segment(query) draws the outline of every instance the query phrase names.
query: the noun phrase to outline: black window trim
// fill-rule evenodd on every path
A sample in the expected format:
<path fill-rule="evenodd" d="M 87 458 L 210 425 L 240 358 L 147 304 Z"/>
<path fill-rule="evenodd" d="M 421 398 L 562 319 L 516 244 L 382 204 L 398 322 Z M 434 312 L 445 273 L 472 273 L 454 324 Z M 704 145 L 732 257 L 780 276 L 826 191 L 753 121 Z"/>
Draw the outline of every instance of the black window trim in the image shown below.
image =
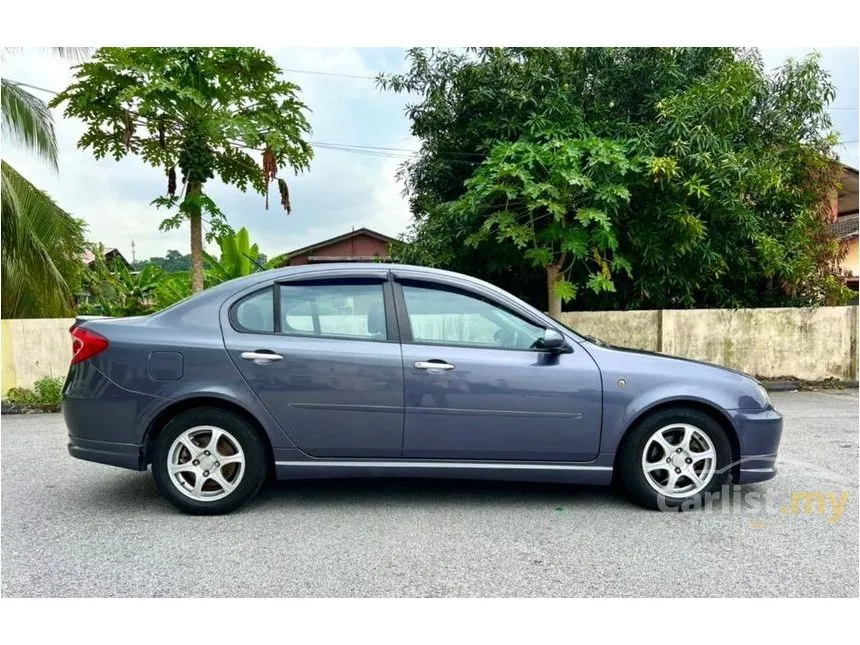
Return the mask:
<path fill-rule="evenodd" d="M 311 277 L 299 280 L 276 280 L 252 291 L 243 294 L 232 302 L 228 311 L 228 319 L 233 330 L 238 333 L 255 335 L 310 339 L 323 339 L 362 342 L 400 343 L 399 329 L 394 302 L 394 292 L 390 275 L 363 276 L 351 277 L 346 275 Z M 384 312 L 386 324 L 386 339 L 381 339 L 356 337 L 317 333 L 302 334 L 283 332 L 281 322 L 281 284 L 288 286 L 317 285 L 334 284 L 339 285 L 362 284 L 378 284 L 382 286 Z M 242 326 L 237 319 L 237 309 L 241 303 L 268 290 L 272 292 L 273 301 L 274 331 L 251 330 Z"/>
<path fill-rule="evenodd" d="M 277 333 L 276 330 L 272 332 L 248 329 L 239 322 L 237 314 L 238 307 L 245 302 L 267 291 L 271 292 L 274 299 L 274 284 L 269 284 L 262 288 L 257 288 L 250 292 L 244 294 L 232 303 L 228 312 L 228 318 L 233 329 L 240 333 L 246 333 L 264 335 L 269 335 Z M 273 329 L 277 329 L 277 316 L 273 321 Z M 274 300 L 273 301 L 273 310 L 274 308 Z"/>
<path fill-rule="evenodd" d="M 524 349 L 463 343 L 455 344 L 448 342 L 416 341 L 413 336 L 402 285 L 412 285 L 420 288 L 441 290 L 480 300 L 490 305 L 498 308 L 530 324 L 542 329 L 552 329 L 558 332 L 554 327 L 547 327 L 543 322 L 528 317 L 495 299 L 484 294 L 443 282 L 411 276 L 394 277 L 395 289 L 394 298 L 397 314 L 397 318 L 402 344 L 489 350 L 540 353 L 559 353 L 541 348 L 534 348 Z M 572 353 L 573 349 L 568 342 L 568 350 L 560 353 Z"/>

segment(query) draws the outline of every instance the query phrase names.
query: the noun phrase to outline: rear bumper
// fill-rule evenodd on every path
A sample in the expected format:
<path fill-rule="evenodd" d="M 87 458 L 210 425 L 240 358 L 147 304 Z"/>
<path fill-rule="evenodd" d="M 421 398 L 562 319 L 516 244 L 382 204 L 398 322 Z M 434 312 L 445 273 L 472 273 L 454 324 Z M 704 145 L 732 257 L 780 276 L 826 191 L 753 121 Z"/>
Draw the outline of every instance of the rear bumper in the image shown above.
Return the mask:
<path fill-rule="evenodd" d="M 143 447 L 136 444 L 128 444 L 93 440 L 82 438 L 69 434 L 68 450 L 70 455 L 76 458 L 93 462 L 141 471 L 146 469 L 143 457 Z"/>
<path fill-rule="evenodd" d="M 783 427 L 783 417 L 773 407 L 758 411 L 736 411 L 734 417 L 739 439 L 740 459 L 735 465 L 736 480 L 740 485 L 764 481 L 774 478 L 777 472 L 775 464 Z"/>
<path fill-rule="evenodd" d="M 143 470 L 147 467 L 143 462 L 141 441 L 137 431 L 136 419 L 139 396 L 126 393 L 93 369 L 87 373 L 86 387 L 76 388 L 67 384 L 62 403 L 62 410 L 69 437 L 68 450 L 71 455 L 79 459 L 136 470 Z"/>

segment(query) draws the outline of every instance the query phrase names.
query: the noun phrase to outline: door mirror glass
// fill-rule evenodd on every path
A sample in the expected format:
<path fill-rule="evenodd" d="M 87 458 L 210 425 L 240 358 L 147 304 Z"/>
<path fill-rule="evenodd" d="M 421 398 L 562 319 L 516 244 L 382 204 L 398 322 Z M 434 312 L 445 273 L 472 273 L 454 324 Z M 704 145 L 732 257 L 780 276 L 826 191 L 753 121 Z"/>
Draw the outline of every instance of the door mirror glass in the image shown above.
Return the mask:
<path fill-rule="evenodd" d="M 562 335 L 552 329 L 545 329 L 540 342 L 540 348 L 552 352 L 560 352 L 565 351 L 568 347 L 566 342 Z"/>

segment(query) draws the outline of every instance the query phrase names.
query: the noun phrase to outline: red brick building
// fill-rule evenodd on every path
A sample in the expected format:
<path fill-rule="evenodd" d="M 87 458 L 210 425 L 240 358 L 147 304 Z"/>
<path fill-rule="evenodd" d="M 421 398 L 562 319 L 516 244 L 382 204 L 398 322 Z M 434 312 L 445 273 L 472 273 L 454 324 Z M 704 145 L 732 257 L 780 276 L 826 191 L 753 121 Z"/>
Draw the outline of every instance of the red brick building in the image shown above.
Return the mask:
<path fill-rule="evenodd" d="M 395 239 L 367 228 L 360 228 L 339 236 L 332 238 L 289 252 L 288 259 L 280 266 L 293 266 L 314 263 L 390 261 L 389 246 Z"/>

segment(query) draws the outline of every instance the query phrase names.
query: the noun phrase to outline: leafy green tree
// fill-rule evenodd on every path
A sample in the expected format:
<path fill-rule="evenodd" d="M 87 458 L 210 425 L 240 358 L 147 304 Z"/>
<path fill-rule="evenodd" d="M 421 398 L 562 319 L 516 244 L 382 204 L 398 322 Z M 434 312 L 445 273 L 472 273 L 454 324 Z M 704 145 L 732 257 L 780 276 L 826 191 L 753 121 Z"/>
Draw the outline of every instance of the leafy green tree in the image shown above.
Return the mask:
<path fill-rule="evenodd" d="M 483 225 L 466 240 L 474 248 L 494 233 L 497 240 L 510 242 L 519 249 L 524 249 L 523 257 L 546 272 L 549 314 L 558 317 L 561 313 L 561 302 L 575 297 L 579 286 L 567 278 L 575 262 L 587 266 L 587 286 L 596 293 L 615 291 L 611 278 L 613 270 L 631 271 L 630 262 L 617 252 L 618 240 L 612 221 L 626 204 L 630 194 L 625 184 L 626 176 L 636 169 L 637 161 L 630 159 L 624 146 L 611 140 L 593 137 L 586 139 L 552 139 L 497 144 L 489 157 L 464 184 L 467 192 L 453 205 L 453 209 L 483 216 Z"/>
<path fill-rule="evenodd" d="M 191 263 L 191 255 L 187 254 L 183 255 L 179 250 L 171 249 L 166 252 L 165 256 L 157 256 L 151 257 L 147 260 L 140 260 L 132 264 L 135 270 L 140 270 L 147 264 L 154 264 L 159 267 L 167 273 L 184 272 L 190 271 Z"/>
<path fill-rule="evenodd" d="M 268 197 L 269 184 L 276 179 L 282 205 L 289 214 L 291 208 L 287 183 L 277 176 L 279 168 L 288 167 L 296 172 L 307 169 L 313 152 L 303 137 L 310 131 L 296 85 L 281 79 L 281 71 L 271 57 L 261 50 L 250 48 L 131 48 L 99 48 L 92 60 L 78 67 L 76 81 L 52 100 L 52 106 L 66 102 L 65 115 L 81 119 L 88 126 L 77 145 L 92 150 L 97 159 L 109 155 L 118 160 L 132 153 L 153 167 L 164 168 L 167 179 L 167 194 L 152 201 L 157 206 L 179 210 L 161 223 L 162 231 L 178 227 L 187 219 L 190 225 L 191 287 L 195 293 L 203 288 L 203 215 L 208 218 L 210 236 L 216 237 L 230 231 L 226 216 L 203 190 L 207 182 L 217 175 L 221 181 L 245 191 L 249 187 Z M 262 168 L 251 155 L 252 151 L 262 151 Z M 177 167 L 181 175 L 181 188 L 177 184 Z"/>
<path fill-rule="evenodd" d="M 4 160 L 2 164 L 2 283 L 2 318 L 55 317 L 69 315 L 73 307 L 73 294 L 82 268 L 80 258 L 84 250 L 84 224 L 59 207 L 49 196 L 31 183 Z M 2 78 L 2 132 L 5 139 L 31 150 L 40 160 L 57 170 L 57 146 L 52 117 L 45 103 L 11 80 Z M 85 50 L 54 48 L 53 53 L 66 57 L 79 58 L 86 54 Z"/>
<path fill-rule="evenodd" d="M 413 133 L 423 140 L 419 157 L 401 167 L 415 220 L 403 243 L 392 249 L 397 259 L 467 271 L 500 283 L 522 275 L 519 295 L 555 311 L 558 296 L 582 308 L 721 307 L 837 303 L 845 292 L 833 275 L 839 247 L 826 233 L 829 200 L 837 187 L 838 171 L 827 107 L 834 89 L 815 55 L 766 74 L 757 51 L 721 48 L 486 48 L 464 51 L 410 50 L 411 71 L 378 79 L 382 88 L 419 93 L 419 102 L 408 107 Z M 612 164 L 589 163 L 588 142 L 598 142 L 617 153 Z M 535 264 L 546 274 L 557 268 L 558 276 L 537 293 Z M 566 146 L 580 154 L 576 161 L 558 152 Z"/>

